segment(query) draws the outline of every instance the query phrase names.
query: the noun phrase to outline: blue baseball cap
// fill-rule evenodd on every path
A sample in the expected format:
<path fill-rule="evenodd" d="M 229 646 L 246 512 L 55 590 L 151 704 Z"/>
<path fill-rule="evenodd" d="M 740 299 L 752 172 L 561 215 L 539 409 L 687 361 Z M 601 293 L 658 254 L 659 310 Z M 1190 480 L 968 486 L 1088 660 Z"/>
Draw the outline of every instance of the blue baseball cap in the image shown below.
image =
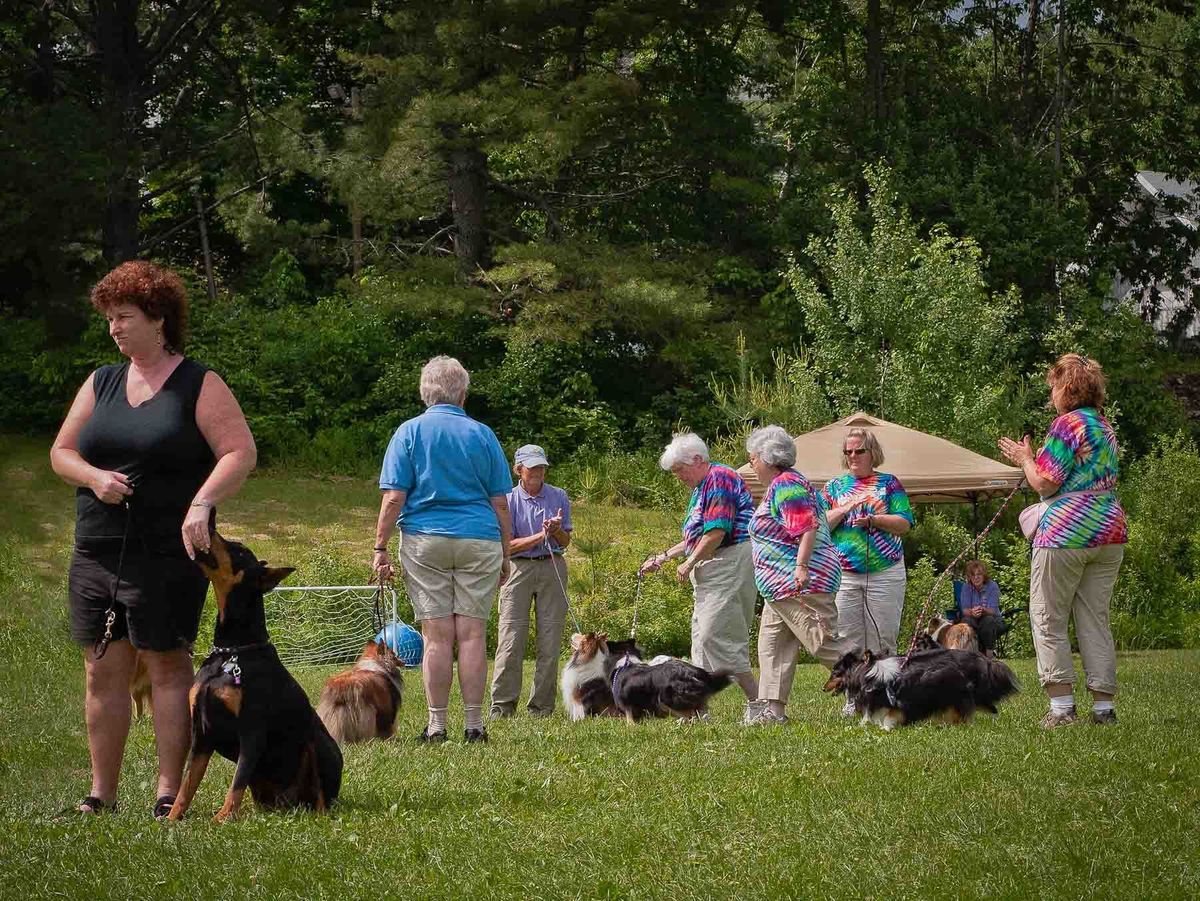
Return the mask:
<path fill-rule="evenodd" d="M 514 465 L 519 466 L 532 467 L 540 465 L 549 465 L 544 449 L 538 445 L 528 444 L 521 447 L 515 452 L 514 459 Z"/>

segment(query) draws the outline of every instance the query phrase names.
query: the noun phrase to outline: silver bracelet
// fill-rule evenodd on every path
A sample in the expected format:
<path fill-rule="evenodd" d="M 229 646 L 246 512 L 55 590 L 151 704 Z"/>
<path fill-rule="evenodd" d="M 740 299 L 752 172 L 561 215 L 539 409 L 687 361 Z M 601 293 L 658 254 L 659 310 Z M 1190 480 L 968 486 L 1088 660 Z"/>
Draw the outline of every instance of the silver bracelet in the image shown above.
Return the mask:
<path fill-rule="evenodd" d="M 211 509 L 215 506 L 211 501 L 203 500 L 198 501 L 193 501 L 191 504 L 192 507 L 202 507 Z"/>

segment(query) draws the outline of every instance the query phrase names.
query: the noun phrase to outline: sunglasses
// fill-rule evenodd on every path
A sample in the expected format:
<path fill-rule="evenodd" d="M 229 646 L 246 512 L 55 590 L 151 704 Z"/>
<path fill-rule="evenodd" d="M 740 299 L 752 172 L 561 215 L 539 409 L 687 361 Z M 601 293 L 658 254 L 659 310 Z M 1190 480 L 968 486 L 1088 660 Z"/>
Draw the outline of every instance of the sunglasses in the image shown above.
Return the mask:
<path fill-rule="evenodd" d="M 843 451 L 843 454 L 848 457 L 854 457 L 860 455 L 869 453 L 869 449 L 848 449 Z"/>

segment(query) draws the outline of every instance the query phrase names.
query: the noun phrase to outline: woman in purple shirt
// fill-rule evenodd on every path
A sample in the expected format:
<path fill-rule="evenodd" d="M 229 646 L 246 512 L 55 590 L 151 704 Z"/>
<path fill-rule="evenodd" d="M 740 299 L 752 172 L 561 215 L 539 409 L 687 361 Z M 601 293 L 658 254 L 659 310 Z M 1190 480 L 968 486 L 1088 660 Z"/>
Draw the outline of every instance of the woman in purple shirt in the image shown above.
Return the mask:
<path fill-rule="evenodd" d="M 523 659 L 529 633 L 531 604 L 535 604 L 537 653 L 533 685 L 527 708 L 534 716 L 549 716 L 554 710 L 563 629 L 568 607 L 566 594 L 567 566 L 563 555 L 572 535 L 570 503 L 565 491 L 545 482 L 548 460 L 542 447 L 530 444 L 516 450 L 513 469 L 520 481 L 507 497 L 514 533 L 510 544 L 512 572 L 500 587 L 498 637 L 491 691 L 491 718 L 512 716 L 521 693 Z"/>
<path fill-rule="evenodd" d="M 972 560 L 965 565 L 966 582 L 961 583 L 957 603 L 959 620 L 975 629 L 982 650 L 989 654 L 993 652 L 997 640 L 1005 629 L 999 603 L 999 588 L 996 582 L 990 579 L 986 564 L 979 560 Z"/>

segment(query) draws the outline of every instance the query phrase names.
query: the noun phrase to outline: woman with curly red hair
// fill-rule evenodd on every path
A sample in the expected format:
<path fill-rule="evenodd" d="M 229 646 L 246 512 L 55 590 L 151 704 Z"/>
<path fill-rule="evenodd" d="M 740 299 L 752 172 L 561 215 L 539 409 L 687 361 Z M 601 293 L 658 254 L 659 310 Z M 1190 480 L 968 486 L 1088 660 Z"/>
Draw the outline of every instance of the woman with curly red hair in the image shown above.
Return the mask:
<path fill-rule="evenodd" d="M 1117 443 L 1111 426 L 1101 413 L 1105 399 L 1105 378 L 1099 362 L 1072 352 L 1059 357 L 1046 374 L 1052 403 L 1058 413 L 1040 450 L 1035 455 L 1028 436 L 1018 442 L 1002 437 L 998 446 L 1008 459 L 1022 468 L 1029 485 L 1047 502 L 1034 532 L 1030 595 L 1030 616 L 1041 683 L 1052 704 L 1041 725 L 1050 729 L 1076 721 L 1073 691 L 1075 678 L 1067 620 L 1074 619 L 1076 635 L 1093 702 L 1090 719 L 1097 724 L 1115 724 L 1116 658 L 1109 617 L 1110 602 L 1127 540 L 1126 518 L 1115 492 L 1119 468 Z"/>
<path fill-rule="evenodd" d="M 71 636 L 83 646 L 86 678 L 85 712 L 92 769 L 91 792 L 77 807 L 90 815 L 113 808 L 131 713 L 130 682 L 139 654 L 150 678 L 159 770 L 154 816 L 159 819 L 169 810 L 178 789 L 190 738 L 188 695 L 193 676 L 191 655 L 208 583 L 193 561 L 196 549 L 207 550 L 216 506 L 236 492 L 257 461 L 254 441 L 237 401 L 220 376 L 183 354 L 187 312 L 186 292 L 179 276 L 150 262 L 132 261 L 117 267 L 94 287 L 90 302 L 108 321 L 109 333 L 126 361 L 96 369 L 81 386 L 50 451 L 52 468 L 65 481 L 77 487 L 75 543 L 68 577 Z"/>

